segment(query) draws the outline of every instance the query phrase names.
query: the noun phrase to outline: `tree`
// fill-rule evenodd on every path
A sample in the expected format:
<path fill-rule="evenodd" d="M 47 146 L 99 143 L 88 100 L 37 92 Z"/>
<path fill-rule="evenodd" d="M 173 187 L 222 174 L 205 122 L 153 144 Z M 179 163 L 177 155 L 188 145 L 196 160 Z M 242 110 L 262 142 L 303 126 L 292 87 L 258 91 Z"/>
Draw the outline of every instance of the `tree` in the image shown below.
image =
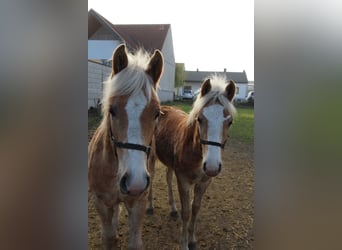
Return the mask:
<path fill-rule="evenodd" d="M 185 75 L 185 67 L 184 63 L 176 63 L 175 74 L 175 88 L 176 88 L 180 87 L 184 85 Z"/>

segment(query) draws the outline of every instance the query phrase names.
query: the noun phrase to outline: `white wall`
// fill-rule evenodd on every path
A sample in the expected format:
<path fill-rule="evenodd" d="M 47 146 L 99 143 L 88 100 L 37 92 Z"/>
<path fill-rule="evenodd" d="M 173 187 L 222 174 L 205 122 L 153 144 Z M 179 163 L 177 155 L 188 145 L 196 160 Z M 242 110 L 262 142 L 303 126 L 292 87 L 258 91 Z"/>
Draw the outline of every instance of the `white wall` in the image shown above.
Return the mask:
<path fill-rule="evenodd" d="M 174 55 L 172 37 L 171 28 L 170 28 L 165 39 L 162 51 L 164 58 L 164 70 L 163 75 L 160 81 L 160 87 L 159 85 L 158 95 L 161 102 L 169 101 L 173 101 L 174 89 L 175 67 L 175 59 Z"/>
<path fill-rule="evenodd" d="M 111 67 L 105 66 L 97 63 L 91 62 L 88 61 L 88 109 L 91 107 L 95 107 L 97 103 L 97 101 L 102 99 L 103 86 L 103 82 L 108 79 L 109 76 L 111 72 Z"/>
<path fill-rule="evenodd" d="M 239 92 L 236 94 L 235 99 L 236 100 L 241 99 L 245 99 L 248 93 L 248 84 L 245 83 L 243 84 L 236 83 L 236 85 L 239 89 Z"/>
<path fill-rule="evenodd" d="M 88 59 L 102 59 L 111 60 L 112 58 L 113 52 L 118 45 L 122 43 L 121 41 L 113 40 L 88 40 Z"/>
<path fill-rule="evenodd" d="M 254 91 L 254 80 L 253 82 L 249 82 L 248 85 L 248 93 L 250 91 Z"/>

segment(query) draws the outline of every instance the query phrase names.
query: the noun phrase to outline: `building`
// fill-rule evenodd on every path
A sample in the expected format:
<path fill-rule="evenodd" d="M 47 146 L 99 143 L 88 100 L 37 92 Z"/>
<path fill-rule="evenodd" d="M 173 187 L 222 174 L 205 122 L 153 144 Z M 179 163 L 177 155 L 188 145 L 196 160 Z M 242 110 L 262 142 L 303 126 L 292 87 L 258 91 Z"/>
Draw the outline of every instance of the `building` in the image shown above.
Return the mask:
<path fill-rule="evenodd" d="M 151 53 L 157 48 L 163 53 L 164 59 L 164 71 L 159 85 L 158 94 L 160 101 L 173 101 L 175 70 L 175 61 L 171 28 L 171 24 L 133 24 L 128 25 L 120 24 L 113 24 L 91 8 L 88 13 L 88 109 L 102 99 L 103 81 L 107 79 L 111 71 L 111 61 L 113 52 L 119 44 L 125 43 L 129 51 L 133 51 L 141 47 Z"/>
<path fill-rule="evenodd" d="M 248 84 L 248 93 L 250 91 L 254 91 L 254 81 L 249 81 Z"/>
<path fill-rule="evenodd" d="M 245 71 L 241 72 L 227 72 L 225 68 L 224 71 L 220 72 L 198 71 L 200 70 L 192 71 L 185 71 L 185 77 L 184 86 L 178 90 L 178 95 L 182 95 L 183 91 L 186 90 L 192 90 L 193 93 L 200 89 L 201 85 L 205 79 L 209 76 L 214 74 L 221 75 L 225 75 L 226 79 L 229 80 L 233 80 L 236 84 L 236 93 L 235 100 L 238 101 L 246 98 L 246 97 L 248 93 L 248 81 L 247 76 Z"/>

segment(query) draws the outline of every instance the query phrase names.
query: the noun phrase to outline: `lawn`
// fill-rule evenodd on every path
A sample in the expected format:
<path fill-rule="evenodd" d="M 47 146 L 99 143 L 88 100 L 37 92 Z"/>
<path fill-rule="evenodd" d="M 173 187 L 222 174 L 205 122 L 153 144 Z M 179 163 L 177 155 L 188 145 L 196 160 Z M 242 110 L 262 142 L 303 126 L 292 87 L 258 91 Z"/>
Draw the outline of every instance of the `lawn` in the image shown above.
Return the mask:
<path fill-rule="evenodd" d="M 254 110 L 253 108 L 245 107 L 237 107 L 237 110 L 238 114 L 230 130 L 230 138 L 232 139 L 236 139 L 242 142 L 252 144 L 254 143 Z"/>
<path fill-rule="evenodd" d="M 254 142 L 254 109 L 249 107 L 237 107 L 238 114 L 231 128 L 229 133 L 230 135 L 230 139 L 236 140 L 244 143 L 253 144 Z M 101 119 L 99 113 L 100 112 L 93 111 L 88 113 L 88 130 L 95 130 L 99 123 Z M 167 105 L 174 106 L 178 107 L 188 113 L 192 107 L 192 102 L 178 101 L 173 102 L 163 103 L 161 105 Z"/>
<path fill-rule="evenodd" d="M 179 108 L 188 113 L 189 113 L 192 107 L 192 101 L 176 101 L 172 102 L 168 102 L 162 103 L 162 105 L 175 106 Z"/>

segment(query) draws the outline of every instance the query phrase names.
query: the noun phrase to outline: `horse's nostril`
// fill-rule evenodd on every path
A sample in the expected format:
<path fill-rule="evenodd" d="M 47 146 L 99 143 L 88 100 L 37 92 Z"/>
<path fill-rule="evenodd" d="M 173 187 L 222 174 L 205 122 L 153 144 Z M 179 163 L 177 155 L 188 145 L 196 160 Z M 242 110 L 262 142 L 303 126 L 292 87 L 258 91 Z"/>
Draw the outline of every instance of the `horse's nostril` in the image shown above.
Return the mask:
<path fill-rule="evenodd" d="M 203 167 L 204 171 L 206 171 L 206 162 L 204 162 Z"/>
<path fill-rule="evenodd" d="M 150 176 L 147 175 L 147 183 L 145 189 L 145 190 L 149 187 L 150 183 Z"/>
<path fill-rule="evenodd" d="M 120 182 L 120 186 L 121 192 L 124 194 L 128 194 L 129 192 L 128 193 L 127 183 L 128 175 L 127 173 L 121 178 Z"/>
<path fill-rule="evenodd" d="M 222 165 L 223 164 L 219 163 L 219 167 L 218 172 L 220 172 L 222 167 Z"/>

